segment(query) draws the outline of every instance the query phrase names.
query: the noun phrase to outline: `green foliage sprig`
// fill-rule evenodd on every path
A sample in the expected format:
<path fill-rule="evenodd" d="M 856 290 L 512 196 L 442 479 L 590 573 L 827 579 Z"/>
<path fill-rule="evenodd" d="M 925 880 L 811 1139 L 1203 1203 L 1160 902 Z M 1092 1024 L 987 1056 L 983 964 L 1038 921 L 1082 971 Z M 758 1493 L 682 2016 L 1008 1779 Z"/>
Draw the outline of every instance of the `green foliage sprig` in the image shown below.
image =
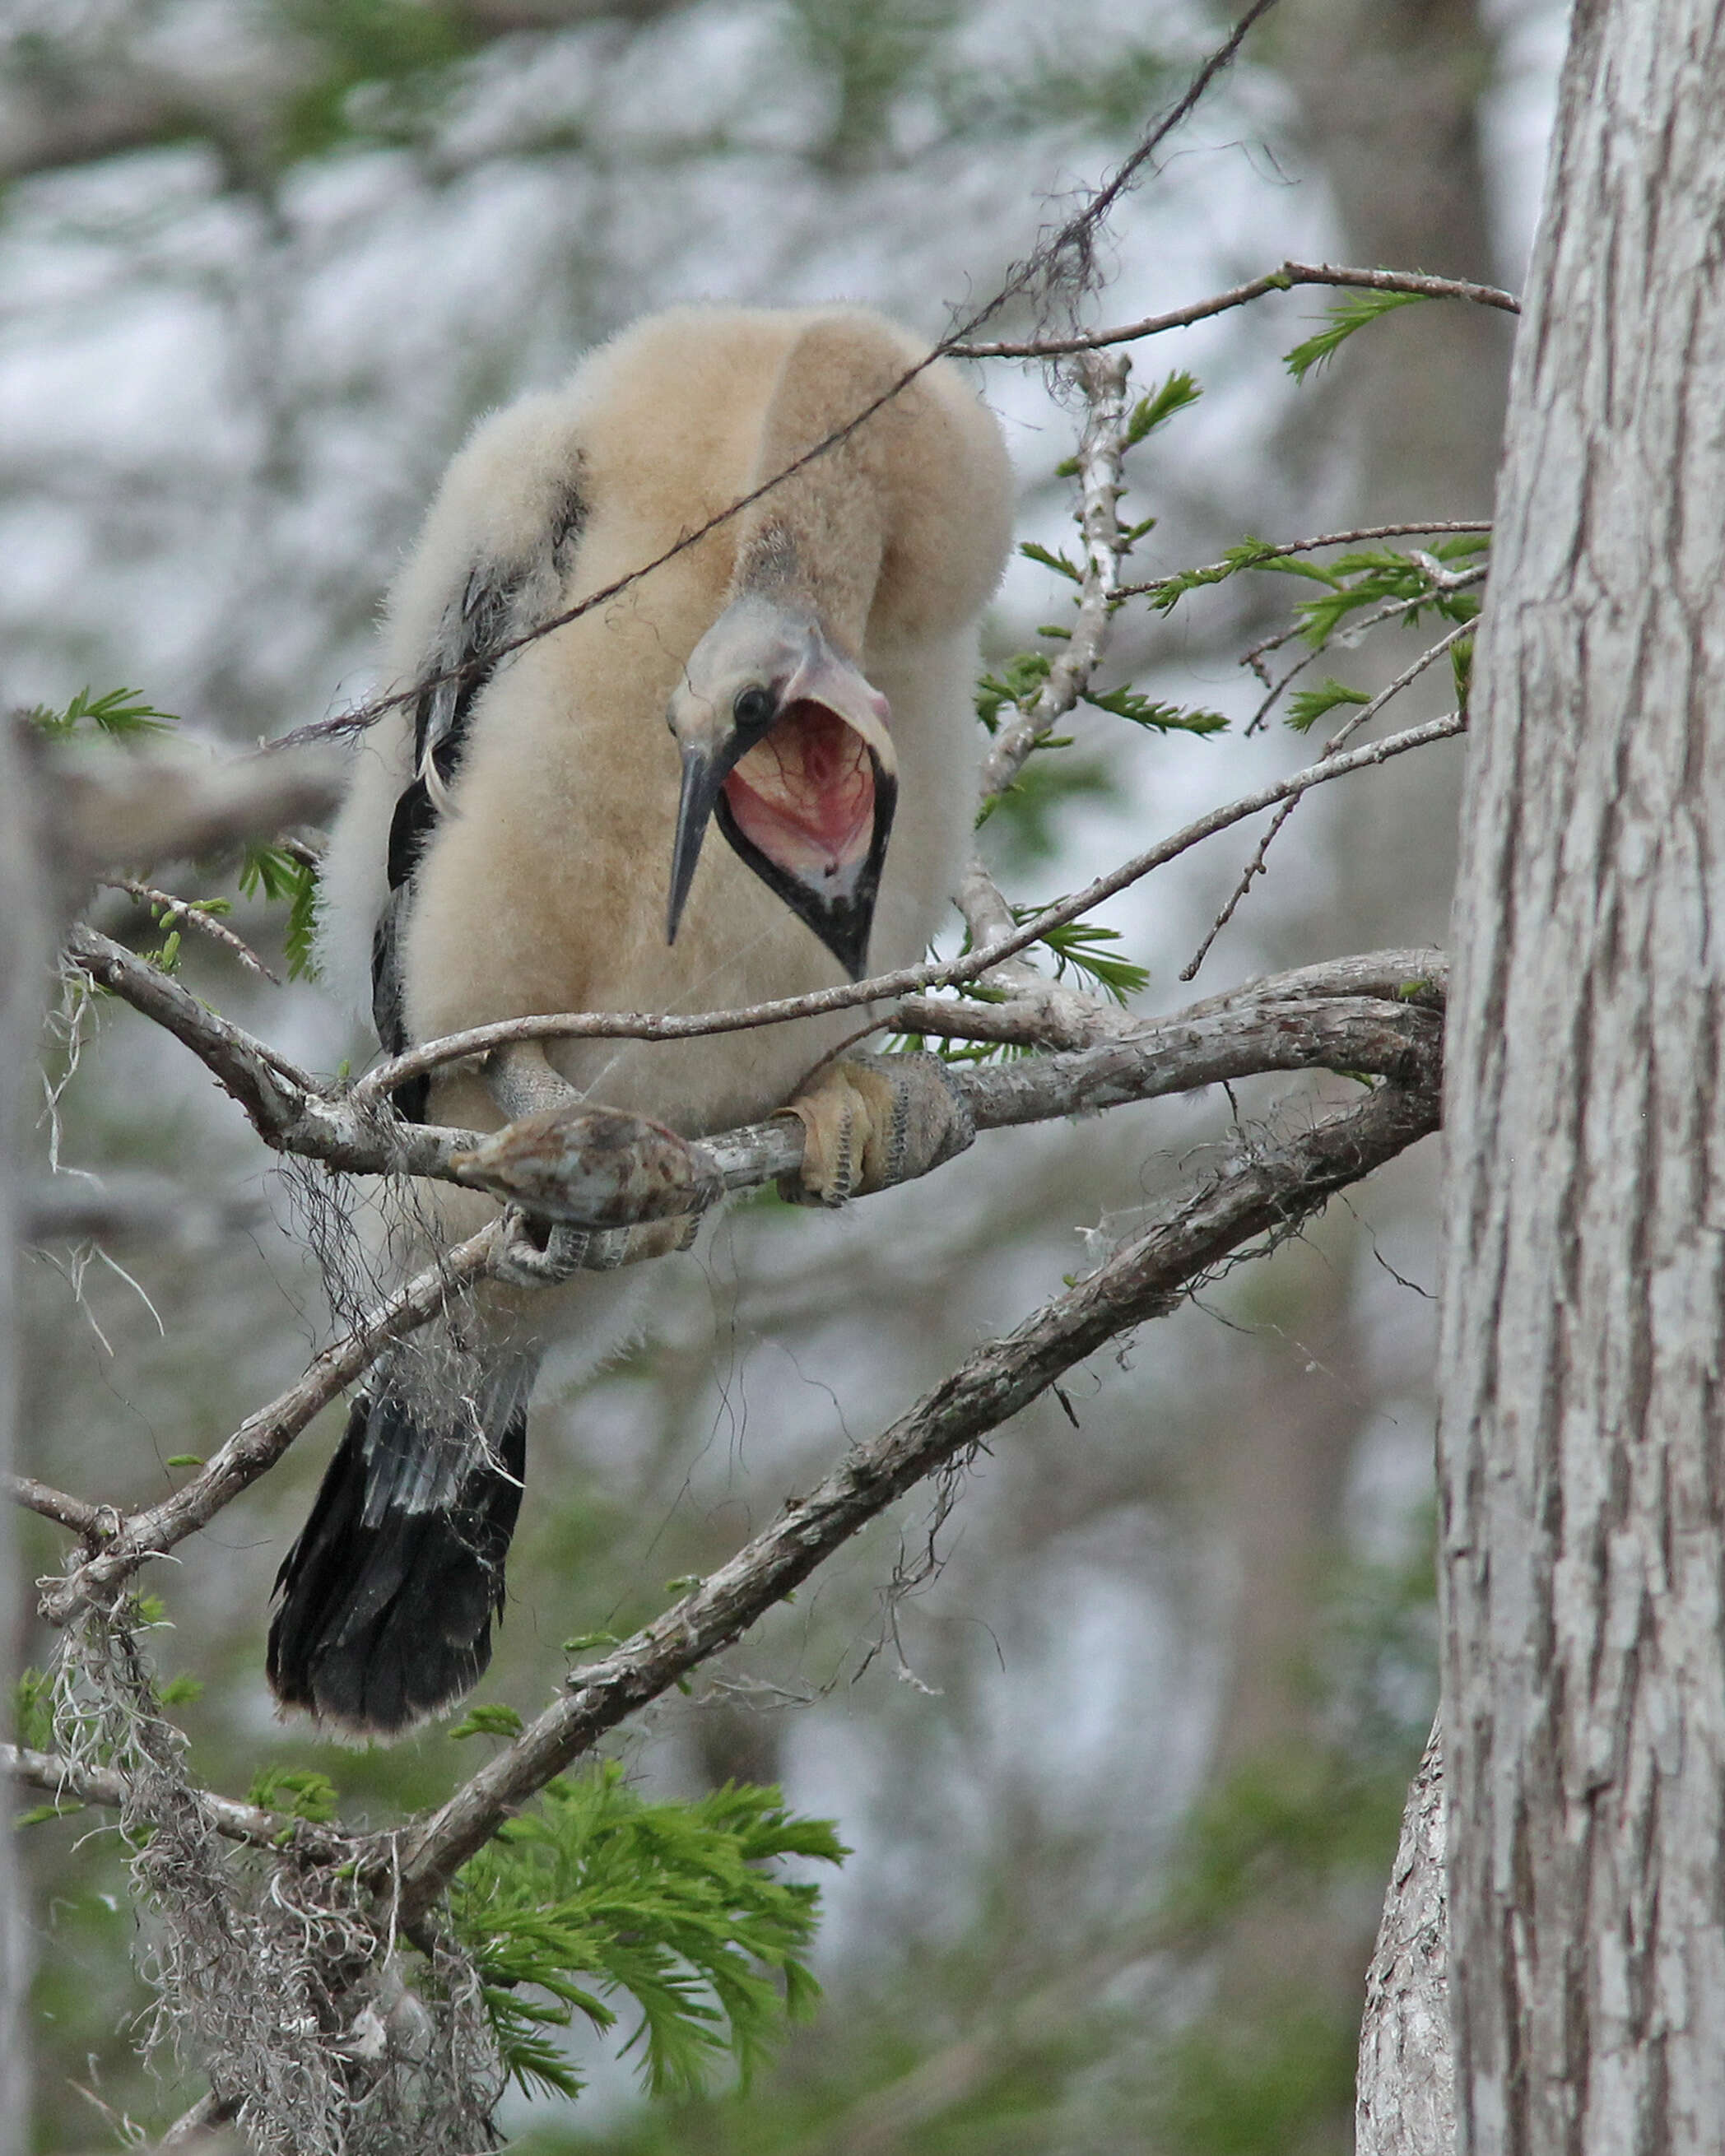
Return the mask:
<path fill-rule="evenodd" d="M 1275 566 L 1278 551 L 1272 543 L 1249 535 L 1241 542 L 1226 551 L 1219 562 L 1176 572 L 1150 585 L 1145 595 L 1153 610 L 1166 613 L 1191 591 L 1222 583 L 1249 568 Z"/>
<path fill-rule="evenodd" d="M 54 1748 L 53 1678 L 49 1672 L 32 1667 L 23 1670 L 13 1686 L 13 1741 L 23 1749 L 47 1753 Z M 14 1815 L 13 1825 L 20 1830 L 84 1810 L 81 1801 L 70 1796 L 23 1810 Z"/>
<path fill-rule="evenodd" d="M 1328 677 L 1313 688 L 1295 693 L 1290 699 L 1286 722 L 1296 732 L 1304 733 L 1331 711 L 1343 706 L 1364 706 L 1372 701 L 1368 692 Z"/>
<path fill-rule="evenodd" d="M 510 2073 L 521 2087 L 575 2095 L 580 2079 L 549 2032 L 568 2025 L 578 2010 L 601 2032 L 619 2019 L 608 1998 L 625 1996 L 641 2016 L 623 2051 L 638 2051 L 642 2078 L 650 2092 L 696 2095 L 727 2058 L 745 2085 L 787 2022 L 807 2017 L 820 1994 L 805 1958 L 819 1914 L 819 1888 L 763 1869 L 788 1856 L 837 1864 L 847 1855 L 831 1822 L 796 1817 L 785 1810 L 777 1789 L 729 1785 L 693 1804 L 648 1803 L 628 1788 L 614 1763 L 591 1777 L 553 1780 L 533 1810 L 511 1820 L 461 1871 L 451 1892 L 451 1924 L 480 1970 L 485 2002 Z"/>
<path fill-rule="evenodd" d="M 1330 588 L 1323 595 L 1299 603 L 1300 636 L 1314 649 L 1322 649 L 1344 620 L 1361 609 L 1398 602 L 1407 603 L 1406 624 L 1415 627 L 1426 610 L 1454 626 L 1476 619 L 1481 601 L 1477 590 L 1446 590 L 1428 567 L 1409 554 L 1391 548 L 1368 548 L 1347 553 L 1326 564 L 1289 559 L 1266 566 L 1318 581 Z M 1441 568 L 1455 562 L 1469 567 L 1490 542 L 1486 534 L 1463 534 L 1435 541 L 1425 552 Z"/>
<path fill-rule="evenodd" d="M 1194 404 L 1202 395 L 1202 386 L 1190 372 L 1178 369 L 1135 404 L 1127 419 L 1123 449 L 1129 450 L 1159 429 L 1179 412 Z M 1078 475 L 1079 462 L 1076 457 L 1065 459 L 1055 468 L 1056 477 L 1071 477 Z M 1127 545 L 1153 526 L 1153 520 L 1124 536 Z"/>
<path fill-rule="evenodd" d="M 320 1825 L 332 1821 L 336 1815 L 337 1790 L 328 1777 L 316 1770 L 266 1766 L 255 1775 L 247 1792 L 246 1802 L 259 1809 Z"/>
<path fill-rule="evenodd" d="M 1072 737 L 1043 735 L 1034 744 L 1015 782 L 983 803 L 978 827 L 999 809 L 1011 820 L 1020 850 L 1034 858 L 1052 850 L 1052 814 L 1062 800 L 1081 794 L 1099 795 L 1111 790 L 1107 773 L 1094 758 L 1080 766 L 1050 765 L 1048 752 L 1072 747 Z M 1019 652 L 980 680 L 975 695 L 978 718 L 991 736 L 998 732 L 1003 711 L 1029 711 L 1044 689 L 1054 666 L 1054 655 L 1044 649 Z M 1105 691 L 1086 688 L 1080 701 L 1148 731 L 1207 736 L 1226 729 L 1227 718 L 1213 710 L 1179 707 L 1122 687 Z M 1131 449 L 1199 399 L 1202 388 L 1189 372 L 1175 371 L 1133 406 L 1127 418 L 1122 451 Z M 1027 541 L 1019 547 L 1019 554 L 1081 589 L 1085 571 L 1070 555 Z M 1122 559 L 1156 522 L 1152 517 L 1120 532 L 1118 551 Z M 1067 641 L 1071 631 L 1060 624 L 1046 624 L 1037 632 L 1046 639 Z M 1073 476 L 1079 466 L 1070 459 L 1056 468 L 1059 475 Z"/>
<path fill-rule="evenodd" d="M 24 1749 L 47 1750 L 53 1747 L 53 1679 L 48 1672 L 29 1666 L 23 1671 L 14 1683 L 13 1722 L 15 1742 Z"/>
<path fill-rule="evenodd" d="M 1414 626 L 1425 607 L 1453 624 L 1475 619 L 1481 605 L 1476 591 L 1445 591 L 1425 566 L 1410 554 L 1388 548 L 1356 550 L 1324 564 L 1288 553 L 1250 535 L 1214 563 L 1174 573 L 1149 587 L 1144 594 L 1153 610 L 1167 612 L 1194 590 L 1224 583 L 1243 572 L 1257 569 L 1300 578 L 1327 587 L 1325 596 L 1304 602 L 1296 608 L 1301 636 L 1315 649 L 1322 648 L 1341 621 L 1360 608 L 1397 602 L 1415 603 L 1405 619 Z M 1454 562 L 1471 567 L 1490 545 L 1489 534 L 1475 532 L 1435 539 L 1426 552 L 1442 567 Z"/>
<path fill-rule="evenodd" d="M 511 1740 L 521 1734 L 524 1725 L 520 1712 L 502 1702 L 480 1702 L 471 1707 L 465 1717 L 445 1732 L 452 1740 L 463 1741 L 481 1734 Z"/>
<path fill-rule="evenodd" d="M 1122 942 L 1118 932 L 1094 922 L 1081 920 L 1050 929 L 1037 942 L 1055 956 L 1056 979 L 1065 978 L 1070 971 L 1116 1003 L 1123 1004 L 1130 995 L 1141 991 L 1149 982 L 1148 968 L 1106 948 Z M 1015 923 L 1020 925 L 1034 916 L 1040 907 L 1016 906 L 1011 908 Z"/>
<path fill-rule="evenodd" d="M 136 690 L 122 686 L 95 696 L 88 686 L 78 691 L 61 710 L 38 705 L 27 714 L 31 723 L 49 739 L 62 740 L 91 732 L 116 740 L 136 739 L 172 731 L 179 722 L 176 716 L 157 711 Z"/>
<path fill-rule="evenodd" d="M 1122 688 L 1105 692 L 1087 690 L 1083 699 L 1086 703 L 1149 731 L 1164 733 L 1182 732 L 1206 737 L 1228 729 L 1230 722 L 1224 715 L 1207 708 L 1178 706 L 1149 698 L 1127 689 Z"/>
<path fill-rule="evenodd" d="M 1326 365 L 1343 343 L 1359 329 L 1397 309 L 1425 301 L 1431 295 L 1367 290 L 1347 295 L 1332 304 L 1325 327 L 1284 355 L 1284 362 L 1296 382 L 1303 382 L 1308 373 Z"/>
<path fill-rule="evenodd" d="M 268 903 L 287 903 L 289 912 L 284 935 L 284 952 L 290 978 L 315 978 L 313 944 L 317 880 L 315 865 L 285 846 L 250 843 L 244 848 L 239 880 L 241 891 L 249 896 L 261 896 Z"/>
<path fill-rule="evenodd" d="M 310 977 L 315 973 L 312 953 L 316 890 L 316 866 L 300 850 L 283 844 L 249 844 L 244 847 L 238 880 L 243 894 L 289 908 L 283 944 L 290 978 Z M 181 723 L 176 716 L 157 709 L 137 690 L 121 685 L 97 696 L 87 686 L 77 692 L 64 707 L 35 706 L 26 716 L 44 737 L 57 742 L 95 737 L 112 741 L 133 742 L 171 732 Z M 163 909 L 151 908 L 151 919 L 167 932 L 160 948 L 145 954 L 161 971 L 172 973 L 177 968 L 182 941 L 181 930 Z M 231 901 L 218 896 L 185 900 L 190 909 L 218 921 L 232 912 Z"/>

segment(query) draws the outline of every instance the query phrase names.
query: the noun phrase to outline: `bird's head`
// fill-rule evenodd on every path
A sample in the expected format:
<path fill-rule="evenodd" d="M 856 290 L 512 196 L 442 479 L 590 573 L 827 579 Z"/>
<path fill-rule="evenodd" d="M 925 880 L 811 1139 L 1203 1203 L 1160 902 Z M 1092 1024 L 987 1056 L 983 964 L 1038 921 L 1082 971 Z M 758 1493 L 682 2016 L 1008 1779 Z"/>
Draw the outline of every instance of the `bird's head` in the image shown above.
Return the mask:
<path fill-rule="evenodd" d="M 753 595 L 730 604 L 696 644 L 669 706 L 668 723 L 682 755 L 682 783 L 670 876 L 668 937 L 674 942 L 708 823 L 714 815 L 733 851 L 819 937 L 854 981 L 864 976 L 872 917 L 896 797 L 896 761 L 886 698 L 841 654 L 812 616 Z"/>

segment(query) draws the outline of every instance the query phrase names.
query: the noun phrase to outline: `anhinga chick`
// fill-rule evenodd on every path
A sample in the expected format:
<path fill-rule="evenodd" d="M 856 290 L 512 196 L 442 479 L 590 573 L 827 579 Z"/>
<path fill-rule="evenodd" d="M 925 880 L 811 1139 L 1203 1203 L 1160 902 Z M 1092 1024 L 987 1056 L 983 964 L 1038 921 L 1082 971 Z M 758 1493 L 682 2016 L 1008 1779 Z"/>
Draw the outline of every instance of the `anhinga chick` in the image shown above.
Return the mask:
<path fill-rule="evenodd" d="M 385 670 L 393 685 L 425 684 L 366 737 L 323 868 L 324 971 L 368 1005 L 386 1052 L 494 1019 L 573 1010 L 700 1011 L 799 994 L 918 959 L 944 915 L 970 837 L 979 744 L 972 701 L 978 618 L 999 578 L 1009 533 L 1010 480 L 997 425 L 957 372 L 914 340 L 866 311 L 684 309 L 641 322 L 588 358 L 567 385 L 488 418 L 455 459 L 390 599 Z M 629 1261 L 686 1244 L 693 1218 L 590 1229 L 525 1220 L 499 1281 L 386 1355 L 367 1376 L 307 1524 L 281 1569 L 269 1672 L 280 1700 L 355 1730 L 389 1732 L 439 1710 L 484 1670 L 524 1476 L 526 1402 L 544 1346 L 572 1337 L 594 1364 L 629 1337 Z M 855 1029 L 852 1010 L 696 1040 L 526 1044 L 402 1090 L 406 1115 L 483 1132 L 552 1112 L 523 1137 L 556 1152 L 557 1111 L 589 1102 L 694 1138 L 792 1106 L 805 1125 L 805 1184 L 829 1199 L 925 1166 L 964 1141 L 932 1059 L 852 1058 L 798 1087 Z M 395 1262 L 423 1262 L 432 1234 L 461 1235 L 497 1213 L 492 1199 L 442 1188 L 389 1221 Z M 540 637 L 531 632 L 621 583 L 616 594 Z"/>

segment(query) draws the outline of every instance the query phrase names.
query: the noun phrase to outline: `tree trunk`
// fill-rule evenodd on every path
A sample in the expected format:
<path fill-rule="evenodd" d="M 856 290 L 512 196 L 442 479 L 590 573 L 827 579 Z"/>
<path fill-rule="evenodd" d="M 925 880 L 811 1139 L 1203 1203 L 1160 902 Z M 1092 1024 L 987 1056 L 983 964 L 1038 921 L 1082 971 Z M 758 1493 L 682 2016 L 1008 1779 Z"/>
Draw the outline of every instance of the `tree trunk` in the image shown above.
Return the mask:
<path fill-rule="evenodd" d="M 1725 1122 L 1722 1122 L 1721 838 L 1725 833 L 1725 311 L 1719 235 L 1725 228 L 1725 28 L 1715 0 L 1578 0 L 1544 215 L 1517 352 L 1466 795 L 1450 1026 L 1440 1470 L 1456 2097 L 1465 2156 L 1667 2151 L 1714 2156 L 1725 2143 L 1725 1491 L 1718 1373 L 1725 1330 Z"/>
<path fill-rule="evenodd" d="M 1398 1851 L 1368 1979 L 1357 2082 L 1354 2156 L 1451 2156 L 1456 2143 L 1447 1975 L 1448 1928 L 1445 1890 L 1445 1825 L 1440 1734 L 1435 1727 L 1409 1795 Z"/>
<path fill-rule="evenodd" d="M 11 1470 L 20 1378 L 18 1364 L 16 1223 L 19 1151 L 28 1091 L 36 1070 L 47 916 L 34 815 L 29 742 L 18 722 L 0 714 L 0 1477 Z M 23 1991 L 28 1978 L 28 1936 L 8 1804 L 0 1819 L 0 2156 L 20 2156 L 28 2144 L 29 2078 L 23 2041 Z M 0 1510 L 0 1701 L 5 1704 L 8 1737 L 14 1679 L 12 1656 L 19 1591 L 9 1505 Z"/>

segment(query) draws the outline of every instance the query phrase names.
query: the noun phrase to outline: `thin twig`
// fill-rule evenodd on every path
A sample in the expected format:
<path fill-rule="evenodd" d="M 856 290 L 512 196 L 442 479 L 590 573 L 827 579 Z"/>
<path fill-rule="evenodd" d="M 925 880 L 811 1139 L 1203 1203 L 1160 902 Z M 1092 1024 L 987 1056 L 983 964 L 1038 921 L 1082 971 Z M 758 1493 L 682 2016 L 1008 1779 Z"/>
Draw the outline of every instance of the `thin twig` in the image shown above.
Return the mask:
<path fill-rule="evenodd" d="M 568 1038 L 671 1040 L 742 1030 L 859 1006 L 937 987 L 961 986 L 978 978 L 1003 959 L 1012 957 L 1216 834 L 1292 796 L 1465 732 L 1466 715 L 1457 712 L 1387 737 L 1326 764 L 1310 766 L 1209 813 L 1022 923 L 1008 936 L 952 961 L 926 963 L 863 981 L 728 1011 L 681 1016 L 607 1012 L 537 1014 L 476 1026 L 415 1047 L 374 1067 L 354 1086 L 348 1097 L 356 1103 L 377 1101 L 410 1078 L 518 1041 Z"/>
<path fill-rule="evenodd" d="M 1071 1368 L 1117 1335 L 1174 1308 L 1194 1283 L 1255 1235 L 1283 1234 L 1320 1209 L 1334 1192 L 1363 1176 L 1436 1127 L 1435 1058 L 1440 1029 L 1429 1019 L 1430 1059 L 1420 1086 L 1383 1086 L 1359 1105 L 1266 1146 L 1255 1158 L 1156 1208 L 1150 1222 L 1088 1277 L 1045 1306 L 1006 1337 L 984 1345 L 883 1434 L 854 1446 L 809 1496 L 788 1501 L 772 1525 L 688 1594 L 601 1661 L 571 1675 L 568 1691 L 449 1799 L 408 1844 L 400 1873 L 400 1917 L 408 1923 L 432 1906 L 455 1872 L 512 1811 L 619 1722 L 732 1642 L 814 1571 L 826 1557 L 920 1481 L 956 1460 Z"/>
<path fill-rule="evenodd" d="M 1425 592 L 1387 603 L 1381 609 L 1336 632 L 1335 640 L 1345 648 L 1358 644 L 1373 629 L 1434 604 L 1432 593 Z M 1266 654 L 1280 649 L 1304 633 L 1304 625 L 1297 621 L 1255 644 L 1241 654 L 1240 664 L 1250 668 L 1267 686 L 1271 685 L 1260 662 Z M 1255 731 L 1271 705 L 1291 679 L 1321 654 L 1322 646 L 1308 652 L 1289 673 L 1272 686 L 1271 696 L 1244 731 L 1249 735 Z M 1489 564 L 1482 563 L 1455 574 L 1449 580 L 1448 589 L 1459 592 L 1484 583 L 1489 573 Z"/>
<path fill-rule="evenodd" d="M 1488 534 L 1492 527 L 1489 521 L 1444 521 L 1381 525 L 1317 535 L 1265 548 L 1245 564 L 1224 559 L 1195 570 L 1140 584 L 1120 585 L 1117 597 L 1156 596 L 1177 581 L 1196 590 L 1277 560 L 1337 546 L 1356 545 L 1389 537 Z"/>
<path fill-rule="evenodd" d="M 1141 340 L 1198 323 L 1276 292 L 1297 286 L 1315 285 L 1410 293 L 1421 297 L 1459 299 L 1518 315 L 1520 300 L 1512 293 L 1488 285 L 1412 273 L 1286 261 L 1277 270 L 1197 303 L 1126 326 L 1068 336 L 982 343 L 953 342 L 946 348 L 951 357 L 969 359 L 1045 359 Z"/>
<path fill-rule="evenodd" d="M 1436 660 L 1452 649 L 1461 638 L 1473 632 L 1473 623 L 1459 624 L 1364 705 L 1357 708 L 1326 743 L 1317 761 L 1320 763 L 1340 753 L 1348 740 L 1416 680 Z M 1267 853 L 1298 804 L 1297 796 L 1281 804 L 1248 862 L 1240 879 L 1189 961 L 1180 969 L 1178 978 L 1183 983 L 1193 980 L 1214 942 L 1246 896 L 1255 879 L 1266 872 Z"/>
<path fill-rule="evenodd" d="M 409 1076 L 519 1040 L 569 1037 L 675 1039 L 746 1029 L 975 980 L 1006 959 L 1215 833 L 1309 788 L 1462 732 L 1465 716 L 1453 714 L 1287 777 L 1206 816 L 980 949 L 947 963 L 931 963 L 860 983 L 727 1012 L 684 1016 L 615 1013 L 537 1014 L 468 1029 L 386 1060 L 344 1094 L 329 1093 L 264 1045 L 206 1009 L 175 982 L 107 939 L 80 928 L 68 947 L 79 966 L 168 1029 L 204 1061 L 246 1111 L 267 1142 L 283 1151 L 360 1173 L 398 1172 L 459 1181 L 450 1157 L 477 1144 L 476 1134 L 435 1126 L 406 1125 L 380 1112 L 389 1090 Z"/>
<path fill-rule="evenodd" d="M 1114 175 L 1095 193 L 1088 204 L 1052 241 L 1040 248 L 1024 268 L 1009 275 L 999 296 L 984 312 L 993 314 L 1005 298 L 1019 295 L 1040 275 L 1060 275 L 1063 264 L 1076 259 L 1081 281 L 1087 281 L 1091 266 L 1090 244 L 1111 211 L 1130 190 L 1158 149 L 1196 107 L 1214 81 L 1231 66 L 1251 28 L 1276 4 L 1276 0 L 1253 0 L 1225 39 L 1208 55 L 1178 100 L 1161 116 Z"/>
<path fill-rule="evenodd" d="M 952 1074 L 979 1130 L 1078 1114 L 1271 1070 L 1320 1067 L 1369 1071 L 1404 1081 L 1432 1051 L 1432 1015 L 1410 1004 L 1315 993 L 1292 1000 L 1267 993 L 1262 1006 L 1242 1003 L 1079 1050 Z M 294 1386 L 245 1421 L 198 1473 L 162 1503 L 128 1517 L 104 1516 L 100 1550 L 45 1594 L 41 1610 L 50 1621 L 62 1624 L 84 1604 L 107 1597 L 146 1560 L 164 1553 L 198 1529 L 274 1463 L 318 1413 L 367 1367 L 383 1347 L 441 1312 L 450 1292 L 489 1270 L 501 1233 L 495 1225 L 467 1240 L 389 1299 L 363 1324 L 322 1353 Z M 801 1127 L 788 1117 L 688 1145 L 696 1178 L 708 1187 L 751 1188 L 796 1170 L 803 1154 Z M 1421 965 L 1430 953 L 1399 954 L 1398 965 Z"/>
<path fill-rule="evenodd" d="M 105 1599 L 146 1559 L 163 1553 L 203 1526 L 275 1463 L 319 1412 L 365 1371 L 384 1347 L 440 1314 L 452 1293 L 488 1272 L 499 1247 L 500 1230 L 494 1223 L 442 1255 L 379 1306 L 362 1323 L 318 1355 L 293 1386 L 247 1418 L 197 1474 L 165 1501 L 126 1517 L 98 1553 L 75 1568 L 44 1594 L 40 1612 L 53 1624 L 63 1625 L 84 1604 Z"/>
<path fill-rule="evenodd" d="M 248 969 L 280 987 L 280 978 L 240 937 L 214 916 L 205 904 L 184 899 L 135 880 L 110 875 L 100 879 L 102 887 L 120 891 L 205 935 L 230 952 Z"/>
<path fill-rule="evenodd" d="M 170 2125 L 150 2156 L 170 2156 L 170 2152 L 208 2147 L 210 2133 L 234 2118 L 240 2106 L 238 2097 L 221 2096 L 211 2089 Z"/>

